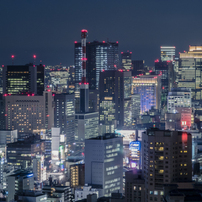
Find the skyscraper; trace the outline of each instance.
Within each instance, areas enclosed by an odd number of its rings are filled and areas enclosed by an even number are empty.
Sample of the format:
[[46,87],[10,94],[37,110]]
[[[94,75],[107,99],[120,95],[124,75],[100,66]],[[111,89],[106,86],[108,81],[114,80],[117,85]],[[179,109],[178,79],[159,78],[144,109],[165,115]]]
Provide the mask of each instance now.
[[189,51],[185,51],[184,53],[180,53],[180,60],[178,72],[178,87],[182,87],[191,88],[192,92],[192,96],[193,100],[201,100],[202,98],[202,52],[202,46],[189,46]]
[[162,46],[160,47],[161,55],[161,61],[173,61],[175,58],[175,46]]
[[170,112],[174,113],[176,111],[176,107],[188,107],[188,108],[192,107],[191,102],[191,89],[189,88],[172,88],[170,92],[168,93],[167,104],[167,108],[168,112]]
[[99,92],[100,90],[100,104],[99,108],[100,120],[101,127],[105,127],[104,133],[109,132],[114,132],[114,126],[122,127],[126,126],[126,127],[130,125],[132,120],[131,105],[131,84],[132,80],[131,73],[130,71],[116,70],[111,70],[109,71],[104,71],[100,73]]
[[[89,84],[87,81],[87,75],[89,70],[86,67],[86,63],[88,60],[86,52],[87,47],[86,46],[86,39],[88,31],[82,28],[81,33],[81,59],[80,57],[81,63],[78,63],[81,65],[82,75],[81,80],[79,84],[80,90],[80,109],[78,113],[76,113],[75,118],[75,140],[79,141],[83,141],[86,139],[98,136],[98,119],[99,121],[98,115],[99,117],[98,112],[89,112]],[[76,71],[77,72],[78,68]]]
[[161,88],[162,86],[161,92],[162,92],[161,96],[161,100],[162,106],[164,106],[166,105],[168,92],[170,91],[174,84],[174,67],[172,63],[173,62],[169,62],[165,61],[163,62],[156,60],[155,63],[155,73],[158,75],[162,75],[161,78]]
[[55,104],[54,113],[54,127],[57,127],[61,129],[61,134],[65,134],[66,136],[66,144],[71,144],[74,142],[75,128],[75,100],[74,94],[71,94],[64,93],[60,94],[55,94],[54,99]]
[[35,94],[19,95],[10,95],[4,94],[5,100],[5,117],[6,129],[11,130],[13,130],[17,129],[19,133],[23,133],[26,132],[31,134],[34,130],[38,132],[42,130],[51,129],[52,126],[53,128],[54,120],[54,115],[53,100],[52,92],[44,91],[43,96],[33,95]]
[[118,190],[121,194],[123,191],[123,139],[116,134],[109,133],[95,138],[85,140],[85,183],[90,185],[99,187],[100,191],[98,196],[110,196],[112,192],[117,192]]
[[148,111],[153,107],[157,108],[155,109],[160,109],[161,105],[161,76],[155,75],[141,75],[143,76],[138,76],[134,78],[133,79],[132,89],[133,93],[138,94],[140,94],[140,101],[141,105],[140,112],[142,114],[147,111]]
[[171,89],[171,92],[169,92],[167,100],[167,112],[165,115],[165,125],[166,129],[173,130],[179,130],[186,129],[190,129],[190,128],[192,124],[192,114],[191,89],[187,88],[175,88]]
[[126,51],[128,52],[121,52],[121,56],[122,68],[125,70],[131,70],[132,68],[132,52]]
[[132,76],[136,76],[142,74],[144,74],[145,71],[144,66],[144,60],[132,60]]
[[40,64],[41,65],[37,65],[30,64],[26,65],[16,65],[4,66],[3,69],[3,93],[6,94],[12,94],[10,95],[19,94],[25,94],[32,93],[38,95],[43,95],[44,87],[44,66]]
[[[103,41],[103,42],[94,41],[92,42],[88,42],[86,45],[86,55],[87,59],[86,64],[86,79],[89,84],[89,89],[98,89],[99,83],[99,75],[102,70],[112,70],[117,69],[119,64],[118,49],[118,42],[107,42]],[[81,68],[82,60],[82,52],[81,43],[75,42],[75,53],[74,51],[75,59],[75,79],[76,83],[77,83],[81,82],[82,72]]]
[[145,202],[150,201],[155,201],[159,202],[162,201],[162,195],[164,195],[163,186],[165,184],[171,184],[179,182],[188,182],[192,180],[192,139],[191,135],[185,132],[173,131],[166,131],[155,129],[148,129],[142,136],[142,152],[143,156],[142,161],[142,166],[145,182]]

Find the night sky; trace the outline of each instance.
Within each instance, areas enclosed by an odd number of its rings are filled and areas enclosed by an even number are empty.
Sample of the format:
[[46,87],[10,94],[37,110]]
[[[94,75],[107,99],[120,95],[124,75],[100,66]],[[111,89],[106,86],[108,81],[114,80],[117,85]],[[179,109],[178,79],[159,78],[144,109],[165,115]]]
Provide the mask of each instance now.
[[88,41],[98,40],[99,41],[119,41],[119,52],[128,50],[133,52],[132,59],[144,59],[147,65],[153,65],[153,61],[160,57],[160,45],[174,45],[177,49],[177,53],[188,49],[189,45],[202,45],[202,0],[126,0],[0,0],[0,64],[11,64],[11,54],[16,55],[14,64],[24,64],[29,62],[33,62],[33,54],[37,55],[36,63],[42,60],[44,65],[54,65],[62,63],[62,65],[70,65],[74,64],[74,41],[80,41],[80,29],[88,29]]

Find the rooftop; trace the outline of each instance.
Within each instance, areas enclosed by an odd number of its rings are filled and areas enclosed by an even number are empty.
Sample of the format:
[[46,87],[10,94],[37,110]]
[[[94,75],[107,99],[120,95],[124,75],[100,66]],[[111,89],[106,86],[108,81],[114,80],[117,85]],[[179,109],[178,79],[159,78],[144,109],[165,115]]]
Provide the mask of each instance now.
[[116,133],[106,133],[104,134],[102,135],[104,136],[100,136],[93,138],[87,139],[90,140],[103,140],[116,138],[121,137]]

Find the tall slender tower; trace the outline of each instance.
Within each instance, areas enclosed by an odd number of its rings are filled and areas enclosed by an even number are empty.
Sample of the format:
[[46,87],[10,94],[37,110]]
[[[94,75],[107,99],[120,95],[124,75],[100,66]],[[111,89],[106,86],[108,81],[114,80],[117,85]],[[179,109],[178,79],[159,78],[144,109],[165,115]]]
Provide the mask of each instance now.
[[87,62],[86,53],[86,39],[88,31],[86,29],[82,29],[81,32],[81,39],[82,55],[82,79],[80,85],[80,111],[83,112],[88,112],[89,110],[89,83],[86,82],[86,60]]

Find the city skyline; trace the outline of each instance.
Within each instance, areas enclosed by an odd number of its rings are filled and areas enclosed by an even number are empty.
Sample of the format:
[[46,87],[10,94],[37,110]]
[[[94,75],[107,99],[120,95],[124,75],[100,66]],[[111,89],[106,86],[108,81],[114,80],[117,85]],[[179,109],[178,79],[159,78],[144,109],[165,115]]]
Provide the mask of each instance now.
[[[79,31],[84,28],[89,31],[88,41],[98,40],[99,41],[119,41],[119,54],[128,50],[133,52],[132,59],[139,60],[145,60],[145,64],[153,67],[155,59],[160,58],[160,46],[164,45],[171,46],[176,46],[176,53],[181,52],[187,49],[189,45],[201,45],[200,34],[202,30],[197,25],[201,16],[199,9],[202,2],[198,1],[194,4],[190,1],[172,1],[167,2],[146,0],[143,2],[125,1],[89,1],[85,2],[77,1],[61,1],[56,3],[52,0],[48,1],[37,1],[22,2],[10,1],[0,3],[1,23],[3,31],[1,32],[0,65],[12,64],[11,55],[15,55],[14,64],[25,64],[34,61],[33,54],[37,54],[36,63],[39,63],[41,59],[44,65],[52,65],[61,64],[66,66],[74,64],[73,57],[74,40],[80,41]],[[188,27],[195,27],[195,32],[191,29]]]

